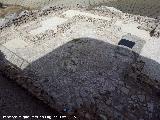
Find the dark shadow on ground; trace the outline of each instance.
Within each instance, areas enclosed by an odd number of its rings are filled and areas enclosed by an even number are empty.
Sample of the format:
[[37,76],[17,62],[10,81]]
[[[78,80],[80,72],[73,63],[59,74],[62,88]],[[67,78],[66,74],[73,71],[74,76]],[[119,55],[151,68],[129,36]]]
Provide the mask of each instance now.
[[[143,79],[150,80],[147,76],[138,74],[130,69],[131,74],[135,74],[135,78],[129,75],[129,71],[130,65],[136,63],[140,58],[144,60],[147,64],[151,63],[157,67],[160,67],[158,63],[150,59],[142,57],[137,54],[126,48],[118,47],[102,41],[90,38],[79,38],[71,41],[59,47],[43,57],[39,59],[34,62],[23,71],[29,75],[29,76],[37,76],[37,81],[34,83],[40,83],[42,88],[49,94],[54,98],[56,104],[64,106],[57,108],[62,110],[67,108],[68,111],[80,107],[80,104],[93,104],[99,107],[97,113],[101,111],[103,113],[111,113],[107,116],[111,116],[115,119],[119,117],[116,116],[124,116],[130,119],[138,119],[142,118],[147,120],[150,119],[158,120],[160,116],[160,110],[158,106],[159,102],[159,99],[156,93],[156,89],[154,87],[144,83],[144,81],[140,82],[139,77],[144,77]],[[34,75],[33,72],[29,72],[34,70]]]
[[[53,109],[52,109],[47,105],[45,104],[23,88],[17,84],[14,80],[10,79],[0,72],[0,119],[6,120],[10,119],[8,118],[3,118],[3,116],[30,116],[28,119],[29,120],[33,120],[37,119],[31,118],[31,116],[50,116],[59,115],[59,113]],[[3,63],[3,61],[5,56],[0,52],[0,67]],[[20,118],[16,117],[18,118],[10,118],[11,119],[22,120],[23,118],[24,117]],[[40,118],[37,120],[45,120],[41,118]]]
[[1,75],[0,76],[0,116],[5,115],[56,115],[56,113],[50,108],[41,101],[36,98],[31,94],[16,84],[15,81],[11,80],[8,79]]
[[[122,120],[120,119],[133,120],[139,119],[152,120],[160,120],[160,106],[159,89],[156,88],[149,83],[143,81],[150,81],[149,77],[141,73],[144,64],[151,64],[156,66],[160,68],[160,64],[155,61],[141,56],[129,49],[122,47],[110,44],[109,43],[91,38],[79,38],[71,41],[61,46],[44,56],[32,63],[23,70],[24,74],[30,76],[34,85],[38,85],[42,88],[40,94],[47,93],[44,99],[48,101],[48,96],[52,98],[53,102],[51,103],[58,111],[69,112],[75,112],[76,115],[80,115],[82,117],[85,113],[89,113],[91,120],[97,119],[98,116],[102,118],[115,119]],[[141,62],[141,59],[146,62],[148,63]]]

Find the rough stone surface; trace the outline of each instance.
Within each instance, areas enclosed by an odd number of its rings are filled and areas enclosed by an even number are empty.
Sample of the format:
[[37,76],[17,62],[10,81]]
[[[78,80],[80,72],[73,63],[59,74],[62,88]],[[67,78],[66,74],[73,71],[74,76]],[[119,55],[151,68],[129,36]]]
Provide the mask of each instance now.
[[[160,119],[159,98],[159,94],[160,84],[159,79],[152,79],[150,74],[145,74],[144,70],[148,72],[155,70],[153,76],[157,78],[159,77],[159,69],[152,68],[152,64],[158,67],[160,62],[159,58],[155,57],[159,52],[159,47],[155,44],[149,44],[154,41],[157,43],[160,39],[151,37],[149,33],[154,27],[155,20],[144,17],[124,13],[111,8],[103,7],[101,12],[101,5],[99,9],[95,8],[86,9],[84,8],[71,10],[66,8],[62,9],[44,8],[43,11],[32,11],[17,18],[13,22],[13,27],[11,24],[3,29],[0,34],[0,49],[3,53],[3,59],[2,64],[0,64],[2,74],[14,80],[19,84],[30,91],[34,95],[60,112],[64,112],[68,114],[81,116],[82,118],[91,120],[100,118],[103,119],[133,120],[137,119],[156,120]],[[37,34],[29,34],[33,30],[41,30],[42,22],[41,22],[56,17],[67,20],[63,23],[56,25],[54,29],[47,28]],[[118,46],[118,42],[124,38],[135,42],[135,46],[131,49],[123,46]],[[147,27],[143,29],[138,28],[147,20]],[[151,54],[150,48],[154,48],[157,47],[153,54]],[[149,68],[145,69],[147,65]]]
[[0,104],[1,108],[0,113],[0,119],[3,119],[2,116],[9,115],[31,115],[29,116],[36,115],[52,115],[52,116],[57,114],[58,116],[58,112],[54,111],[46,105],[37,99],[35,98],[30,94],[23,89],[14,82],[16,81],[9,80],[5,78],[1,75],[0,76]]

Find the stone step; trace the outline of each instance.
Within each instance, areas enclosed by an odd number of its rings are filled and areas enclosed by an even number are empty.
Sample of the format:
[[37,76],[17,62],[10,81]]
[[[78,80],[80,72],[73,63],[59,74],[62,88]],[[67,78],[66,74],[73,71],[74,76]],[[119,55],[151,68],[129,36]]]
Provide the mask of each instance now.
[[2,45],[0,45],[0,49],[3,54],[4,54],[6,59],[8,60],[12,59],[12,58],[14,55],[12,52]]
[[29,62],[24,59],[23,58],[19,56],[15,53],[4,46],[2,45],[0,45],[0,50],[4,55],[6,60],[7,60],[14,65],[15,65],[19,68],[23,69],[29,65]]
[[155,38],[156,39],[153,39],[149,41],[147,41],[142,50],[141,55],[150,59],[156,62],[150,62],[144,59],[142,58],[144,57],[140,58],[145,61],[145,66],[143,70],[143,74],[144,73],[149,76],[151,76],[149,77],[153,80],[158,80],[158,83],[160,83],[160,73],[159,75],[160,68],[159,64],[160,64],[160,40]]
[[58,27],[57,26],[62,24],[68,20],[63,18],[57,17],[51,17],[51,18],[44,20],[40,21],[39,25],[40,23],[40,27],[37,28],[30,31],[29,33],[33,35],[37,35],[38,34],[43,33],[48,30],[52,30],[50,29],[54,30]]

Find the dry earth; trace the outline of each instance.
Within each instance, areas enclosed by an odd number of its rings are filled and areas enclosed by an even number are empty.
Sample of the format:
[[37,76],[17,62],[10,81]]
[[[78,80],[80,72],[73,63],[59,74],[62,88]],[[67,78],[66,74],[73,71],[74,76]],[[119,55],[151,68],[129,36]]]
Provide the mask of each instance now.
[[102,5],[100,4],[106,5],[112,7],[114,7],[126,13],[135,14],[144,16],[155,17],[160,15],[160,1],[158,0],[33,0],[35,1],[31,0],[0,0],[0,2],[2,2],[10,4],[19,5],[32,8],[40,8],[48,5],[53,6],[57,5],[58,6],[74,6],[78,4],[84,6],[91,6]]

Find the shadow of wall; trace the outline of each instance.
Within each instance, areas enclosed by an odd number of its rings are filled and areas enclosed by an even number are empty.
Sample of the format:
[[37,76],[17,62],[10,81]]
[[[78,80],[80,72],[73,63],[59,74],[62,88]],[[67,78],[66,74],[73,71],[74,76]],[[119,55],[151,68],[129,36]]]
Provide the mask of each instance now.
[[108,118],[118,119],[119,117],[129,119],[138,119],[142,118],[148,120],[152,119],[157,120],[160,118],[159,99],[159,88],[154,86],[149,82],[152,82],[149,77],[145,75],[141,72],[145,63],[138,58],[142,58],[150,63],[152,63],[158,67],[160,67],[159,63],[153,60],[140,56],[136,53],[129,49],[122,47],[110,44],[103,41],[90,38],[77,38],[59,47],[46,55],[35,61],[25,68],[22,73],[18,71],[16,74],[15,70],[11,75],[11,69],[6,67],[1,67],[1,72],[10,76],[14,79],[20,84],[46,103],[61,112],[69,113],[73,113],[82,117],[80,114],[83,110],[87,112],[91,118],[97,116],[105,115]]

